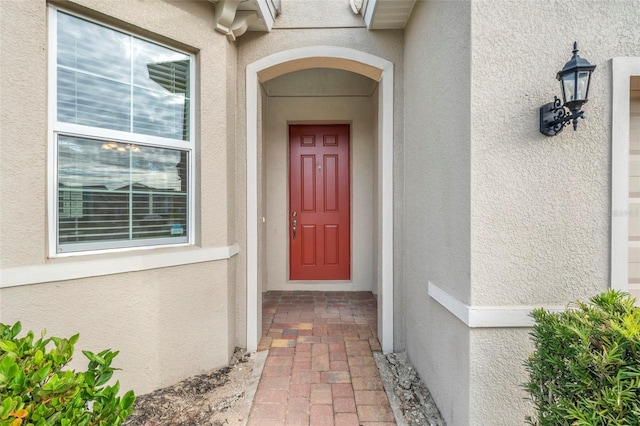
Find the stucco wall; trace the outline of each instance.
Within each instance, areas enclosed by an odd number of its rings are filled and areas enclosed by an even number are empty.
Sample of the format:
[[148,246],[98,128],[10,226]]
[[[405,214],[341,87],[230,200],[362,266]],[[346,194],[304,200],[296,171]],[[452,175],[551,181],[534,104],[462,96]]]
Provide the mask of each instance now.
[[[472,125],[473,191],[473,302],[479,304],[547,303],[562,302],[592,294],[607,287],[610,215],[610,127],[611,72],[609,59],[616,56],[638,56],[640,36],[633,25],[640,15],[635,1],[608,2],[582,1],[570,5],[562,2],[538,2],[525,9],[517,2],[501,1],[499,8],[492,2],[475,2],[473,10],[473,35],[474,39]],[[580,120],[577,133],[569,128],[558,136],[549,139],[538,132],[538,107],[560,95],[560,86],[555,75],[570,58],[573,40],[578,41],[579,54],[598,66],[593,75],[589,102],[585,105],[586,119]],[[554,35],[558,28],[563,28],[563,43]],[[511,34],[507,39],[494,34]]]
[[291,0],[281,2],[282,9],[282,13],[276,20],[274,24],[274,28],[279,29],[287,28],[292,29],[315,28],[335,28],[364,27],[365,23],[361,16],[355,15],[352,11],[348,1],[338,0]]
[[[3,1],[1,33],[2,152],[0,162],[0,251],[0,321],[6,323],[22,320],[25,329],[47,329],[51,334],[65,336],[81,332],[74,367],[83,364],[80,349],[100,350],[108,347],[122,351],[115,363],[124,370],[118,374],[123,386],[144,393],[186,377],[227,363],[236,341],[227,334],[234,332],[235,276],[235,263],[224,256],[208,256],[218,249],[232,253],[234,227],[228,219],[235,207],[234,189],[226,184],[236,171],[226,169],[228,159],[233,166],[234,156],[227,150],[236,140],[229,123],[235,124],[235,78],[226,79],[227,72],[235,75],[235,47],[212,28],[214,6],[208,2],[109,2],[90,0],[56,3],[109,24],[196,54],[197,77],[196,176],[196,227],[194,247],[120,252],[107,255],[81,255],[60,259],[50,258],[47,249],[47,68],[47,2],[36,0]],[[184,258],[186,253],[197,258],[206,254],[199,263],[166,267],[154,266],[160,257],[170,265],[174,257]],[[80,270],[84,271],[76,279],[51,283],[51,273],[69,276]],[[114,275],[108,271],[123,265],[125,272]],[[22,280],[30,285],[12,286]]]
[[[0,267],[27,265],[42,261],[46,251],[45,202],[46,198],[47,114],[47,79],[46,68],[47,31],[46,8],[44,2],[16,0],[2,3],[0,32],[3,43],[0,58],[0,70],[2,78],[0,87],[2,99],[0,106],[2,113],[0,130],[2,134],[0,160]],[[19,205],[23,208],[9,208]]]
[[141,394],[172,384],[184,378],[227,363],[226,288],[227,271],[223,261],[96,278],[1,289],[0,322],[8,323],[21,319],[23,330],[33,330],[37,336],[44,328],[50,336],[68,337],[80,332],[80,339],[76,347],[76,355],[70,368],[86,369],[87,361],[80,350],[98,351],[108,348],[121,351],[113,365],[123,369],[115,374],[123,389],[132,389]]
[[470,402],[469,425],[503,425],[507,426],[524,424],[525,415],[533,415],[533,408],[521,386],[529,379],[523,365],[533,350],[533,345],[529,338],[529,328],[482,328],[471,330],[470,344],[471,366],[469,382]]
[[[336,70],[319,69],[302,71],[284,75],[266,83],[266,90],[269,95],[266,120],[267,180],[266,192],[268,196],[267,202],[266,243],[268,279],[266,290],[282,290],[373,291],[376,279],[372,264],[373,194],[373,153],[376,144],[373,136],[372,105],[371,94],[375,87],[373,80],[352,73]],[[289,222],[288,207],[289,203],[288,180],[288,123],[306,124],[315,123],[349,123],[351,127],[350,152],[351,187],[351,239],[352,275],[349,283],[310,282],[306,283],[288,282],[289,270],[288,238]]]
[[[609,287],[611,167],[611,57],[640,55],[640,33],[636,30],[640,12],[636,1],[527,2],[526,7],[517,1],[472,2],[473,61],[472,66],[471,219],[472,305],[534,305],[563,304],[576,299],[585,299]],[[486,370],[492,359],[505,359],[492,387],[488,387],[478,380],[471,382],[472,405],[471,424],[497,424],[495,419],[511,425],[525,416],[515,399],[524,396],[516,379],[524,377],[522,364],[512,361],[526,356],[522,349],[529,346],[526,332],[496,330],[490,333],[472,332],[472,371]],[[581,56],[598,66],[593,75],[589,101],[584,108],[587,119],[580,120],[577,133],[571,127],[552,139],[538,133],[538,108],[561,94],[555,75],[570,58],[573,40],[578,42]],[[496,344],[481,344],[486,338]]]
[[470,300],[469,278],[470,264],[470,124],[468,115],[470,110],[470,85],[469,8],[466,2],[418,2],[405,33],[405,72],[407,76],[405,83],[405,98],[406,130],[404,156],[405,167],[404,182],[406,198],[405,203],[406,230],[405,281],[420,282],[425,286],[428,279],[466,303]]
[[429,388],[449,425],[467,425],[469,405],[469,328],[427,295],[427,285],[429,280],[467,304],[470,300],[470,78],[471,57],[470,46],[470,7],[468,2],[418,1],[405,31],[405,81],[404,88],[405,134],[404,153],[405,225],[404,274],[406,345],[407,354],[423,380]]

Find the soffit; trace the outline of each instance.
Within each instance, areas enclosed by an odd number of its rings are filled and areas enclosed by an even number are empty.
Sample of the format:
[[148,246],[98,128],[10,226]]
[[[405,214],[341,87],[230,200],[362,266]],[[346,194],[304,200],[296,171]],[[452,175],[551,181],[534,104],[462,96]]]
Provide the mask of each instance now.
[[[257,15],[257,20],[249,25],[247,31],[257,31],[268,32],[271,30],[275,17],[280,13],[280,0],[235,0],[239,3],[237,7],[237,12],[255,12]],[[220,2],[225,2],[225,0],[209,0],[212,4],[217,4]]]
[[[403,29],[410,18],[416,0],[349,0],[358,8],[364,19],[368,29],[372,30],[377,29]],[[275,18],[281,13],[281,0],[209,0],[212,4],[225,3],[237,3],[237,12],[255,12],[258,19],[248,25],[247,31],[270,31],[273,25]]]
[[[364,0],[361,11],[365,20],[368,29],[403,29],[408,21],[414,7],[416,0]],[[357,3],[358,0],[353,0]]]

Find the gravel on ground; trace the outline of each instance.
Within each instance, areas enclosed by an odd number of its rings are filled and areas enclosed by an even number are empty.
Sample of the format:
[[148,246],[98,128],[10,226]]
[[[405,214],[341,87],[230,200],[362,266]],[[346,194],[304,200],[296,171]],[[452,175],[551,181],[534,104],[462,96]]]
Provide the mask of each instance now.
[[398,426],[408,425],[425,426],[447,426],[444,421],[430,393],[418,375],[405,353],[392,353],[384,354],[378,351],[374,355],[389,400]]
[[130,426],[203,426],[244,425],[248,416],[250,404],[246,397],[251,381],[253,369],[257,353],[249,354],[240,349],[236,349],[229,366],[191,377],[171,386],[138,397],[134,405],[134,412],[123,425]]

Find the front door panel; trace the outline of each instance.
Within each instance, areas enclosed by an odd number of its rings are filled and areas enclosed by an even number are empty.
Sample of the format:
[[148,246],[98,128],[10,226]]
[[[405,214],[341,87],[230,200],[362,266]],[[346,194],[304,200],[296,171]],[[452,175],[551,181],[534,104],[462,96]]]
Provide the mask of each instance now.
[[350,280],[350,220],[349,125],[290,125],[289,130],[290,156],[290,205],[289,214],[290,280]]

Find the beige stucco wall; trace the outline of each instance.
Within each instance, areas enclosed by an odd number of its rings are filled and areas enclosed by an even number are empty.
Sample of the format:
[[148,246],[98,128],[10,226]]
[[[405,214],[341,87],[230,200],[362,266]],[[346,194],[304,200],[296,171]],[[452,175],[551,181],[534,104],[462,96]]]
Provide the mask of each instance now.
[[[3,52],[0,56],[1,90],[2,101],[0,105],[1,110],[0,193],[0,267],[27,265],[41,261],[46,253],[45,202],[46,198],[47,114],[47,70],[46,50],[47,31],[46,8],[45,3],[36,1],[26,2],[17,0],[2,3],[0,32]],[[12,206],[22,206],[22,208],[9,208]]]
[[[473,8],[473,35],[474,39],[472,125],[473,188],[472,255],[473,302],[478,304],[553,303],[590,295],[607,287],[610,215],[610,156],[611,72],[609,59],[616,56],[636,56],[640,51],[639,36],[633,25],[640,15],[635,1],[608,2],[582,1],[571,5],[560,2],[541,2],[524,9],[518,2],[502,1],[499,8],[492,2],[476,2]],[[550,138],[538,133],[538,107],[560,95],[560,85],[554,76],[570,58],[574,39],[579,43],[580,55],[598,66],[593,75],[589,103],[585,105],[586,119],[580,121],[577,133],[570,128],[557,137]],[[563,28],[563,42],[559,42],[555,34],[558,28]],[[494,35],[510,34],[509,40]]]
[[80,339],[76,347],[76,355],[70,368],[86,369],[87,361],[80,351],[87,350],[97,352],[107,348],[121,351],[113,364],[123,370],[115,374],[123,389],[133,389],[138,393],[144,393],[176,382],[184,378],[228,363],[227,351],[226,288],[227,271],[224,262],[216,262],[80,280],[7,288],[1,290],[1,322],[6,323],[21,320],[24,330],[33,330],[37,334],[45,328],[50,336],[68,337],[80,332]]
[[406,346],[408,356],[432,394],[449,425],[468,425],[469,421],[470,340],[468,327],[428,296],[427,287],[429,280],[465,303],[470,302],[470,140],[471,132],[470,117],[470,8],[468,2],[418,1],[405,31],[405,79],[404,92],[405,130],[404,153],[405,226],[403,255]]
[[[53,335],[67,336],[81,332],[74,368],[83,364],[81,349],[99,350],[109,347],[122,352],[114,363],[124,371],[117,373],[123,387],[144,393],[186,377],[227,363],[236,340],[227,333],[235,333],[235,259],[148,269],[146,259],[170,258],[188,253],[198,256],[215,248],[225,248],[235,242],[233,215],[235,209],[234,188],[235,170],[226,168],[234,165],[234,152],[229,150],[235,143],[235,78],[225,79],[228,74],[235,76],[235,47],[213,29],[213,5],[208,2],[110,2],[91,0],[56,3],[85,13],[98,20],[195,53],[198,79],[196,141],[196,227],[194,247],[132,251],[104,255],[74,256],[62,259],[47,258],[47,231],[47,4],[39,0],[4,1],[2,5],[0,84],[2,99],[0,191],[0,277],[19,277],[36,271],[46,282],[50,271],[73,271],[89,264],[98,268],[75,280],[0,288],[0,321],[6,323],[22,320],[24,328],[46,329]],[[128,272],[113,275],[108,272],[114,258],[118,266],[129,265]]]
[[529,328],[480,328],[471,330],[470,345],[471,366],[469,381],[470,404],[469,411],[469,425],[519,425],[524,424],[525,415],[533,414],[530,402],[527,398],[527,394],[522,390],[522,386],[529,378],[524,368],[524,364],[533,350],[533,345],[529,340]]
[[[365,77],[344,71],[324,69],[313,69],[284,75],[264,84],[268,95],[266,127],[267,179],[266,192],[268,196],[265,228],[266,232],[267,290],[375,291],[374,284],[376,280],[372,262],[373,202],[373,152],[377,149],[374,137],[372,104],[371,95],[376,86],[375,82]],[[351,187],[351,242],[352,272],[351,281],[342,283],[328,282],[289,282],[288,209],[289,202],[288,179],[288,123],[304,124],[317,123],[349,123],[351,127],[350,152]]]
[[[471,152],[471,259],[472,305],[562,305],[578,298],[585,299],[609,287],[610,267],[611,127],[611,57],[640,55],[640,33],[636,30],[640,12],[636,1],[529,2],[525,8],[520,1],[472,1],[472,34],[473,42],[471,122],[472,131]],[[524,396],[520,386],[524,377],[522,364],[512,360],[524,359],[523,348],[530,347],[527,334],[510,330],[496,330],[490,333],[476,329],[472,333],[472,371],[486,370],[490,359],[505,359],[490,388],[477,380],[471,382],[471,424],[485,424],[498,418],[510,425],[522,421],[524,408],[514,400]],[[593,75],[589,103],[585,105],[586,119],[580,121],[577,133],[571,127],[552,139],[538,133],[538,107],[561,93],[555,75],[570,58],[573,40],[579,43],[580,55],[598,66]],[[487,338],[495,345],[483,344]]]
[[348,1],[336,0],[290,0],[281,2],[282,13],[276,20],[274,24],[274,29],[295,29],[318,28],[335,28],[364,27],[365,23],[361,16],[355,15],[352,11]]

